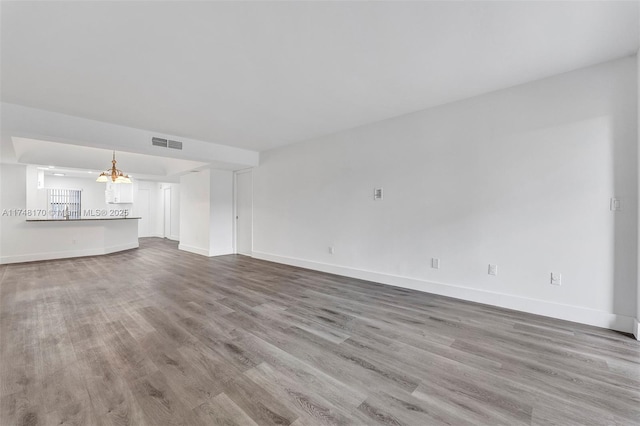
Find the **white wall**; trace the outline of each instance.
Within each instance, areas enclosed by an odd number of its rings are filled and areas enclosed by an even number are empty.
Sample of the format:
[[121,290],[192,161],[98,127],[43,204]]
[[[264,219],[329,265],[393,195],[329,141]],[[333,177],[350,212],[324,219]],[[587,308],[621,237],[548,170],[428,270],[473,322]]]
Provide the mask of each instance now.
[[211,202],[210,209],[210,256],[230,254],[234,253],[233,214],[233,171],[215,170],[210,170],[210,188],[211,192],[210,197]]
[[199,172],[186,174],[180,177],[180,240],[179,249],[207,256],[209,256],[210,242],[209,221],[210,223],[210,184],[211,176],[209,170],[204,170]]
[[[640,49],[636,54],[637,64],[637,70],[636,74],[637,78],[637,95],[636,99],[638,107],[637,127],[638,145],[638,151],[640,155]],[[640,340],[640,257],[638,259],[638,268],[637,291],[636,313],[636,317],[634,325],[634,334],[637,339]],[[640,229],[638,233],[639,243],[640,247]],[[640,223],[640,208],[639,210],[638,223]],[[638,163],[640,166],[640,156],[638,156]],[[640,180],[640,170],[638,176]],[[640,256],[640,250],[637,254]]]
[[[257,257],[586,323],[630,331],[636,311],[638,162],[636,58],[626,58],[305,142],[262,153],[260,166],[254,169],[254,253]],[[609,199],[614,196],[622,198],[623,210],[615,213],[609,210]],[[562,286],[550,286],[550,272],[562,273]],[[373,201],[373,189],[384,187],[384,201]],[[498,264],[498,276],[487,275],[488,263]],[[441,269],[430,268],[431,257],[441,258]],[[328,246],[335,246],[335,254],[329,254]]]

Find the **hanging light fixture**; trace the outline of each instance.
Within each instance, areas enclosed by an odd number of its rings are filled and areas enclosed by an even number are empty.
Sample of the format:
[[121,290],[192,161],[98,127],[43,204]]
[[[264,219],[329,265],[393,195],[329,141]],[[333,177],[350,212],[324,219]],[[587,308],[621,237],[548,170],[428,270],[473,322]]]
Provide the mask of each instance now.
[[132,182],[129,176],[125,174],[120,170],[116,168],[115,150],[113,153],[112,165],[111,169],[109,169],[101,173],[95,182],[100,182],[104,183],[109,181],[109,179],[114,183],[126,183],[130,184]]

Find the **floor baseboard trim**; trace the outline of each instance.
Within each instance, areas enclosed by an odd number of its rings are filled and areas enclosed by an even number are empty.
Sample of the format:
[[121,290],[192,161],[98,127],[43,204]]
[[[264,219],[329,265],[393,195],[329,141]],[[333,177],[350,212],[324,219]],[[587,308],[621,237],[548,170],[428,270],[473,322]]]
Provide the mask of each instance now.
[[637,320],[633,317],[605,312],[577,306],[561,304],[547,301],[465,287],[442,283],[419,280],[419,279],[391,275],[300,259],[253,251],[253,258],[354,278],[455,298],[559,319],[630,333],[634,331],[634,322],[637,330]]
[[55,252],[37,253],[27,254],[23,255],[7,256],[0,258],[0,264],[4,264],[19,263],[37,261],[61,259],[80,257],[103,255],[136,248],[140,247],[137,241],[133,243],[117,245],[101,248],[97,248],[78,250],[72,250]]
[[203,249],[198,247],[182,244],[178,245],[179,250],[181,250],[200,255],[209,257],[209,252],[207,249]]
[[209,257],[225,256],[235,254],[233,250],[227,250],[218,250],[210,252]]
[[640,318],[636,318],[634,321],[634,328],[633,333],[636,339],[639,340],[640,340]]
[[223,250],[219,250],[213,251],[196,247],[183,244],[178,245],[179,250],[181,250],[208,257],[222,256],[227,255],[234,254],[233,250],[227,249]]

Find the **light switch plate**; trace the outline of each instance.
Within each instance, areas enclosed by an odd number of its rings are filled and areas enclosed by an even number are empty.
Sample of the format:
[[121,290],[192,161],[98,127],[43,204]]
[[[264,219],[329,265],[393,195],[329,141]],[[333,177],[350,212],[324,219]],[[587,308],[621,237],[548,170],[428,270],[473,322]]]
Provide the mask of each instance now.
[[489,264],[488,270],[488,274],[496,276],[498,271],[497,266],[498,265]]
[[621,201],[619,198],[615,198],[615,197],[610,199],[610,210],[613,211],[620,211],[622,210],[621,205]]

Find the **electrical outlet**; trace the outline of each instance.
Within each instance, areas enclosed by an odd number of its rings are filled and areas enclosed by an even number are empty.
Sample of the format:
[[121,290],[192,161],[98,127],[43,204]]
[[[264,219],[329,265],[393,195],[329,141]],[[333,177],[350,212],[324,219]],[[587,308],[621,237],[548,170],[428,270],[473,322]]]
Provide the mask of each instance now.
[[438,258],[432,258],[431,261],[431,267],[434,269],[439,269],[440,267],[440,259]]
[[333,246],[329,246],[328,249],[329,254],[334,254],[335,252],[335,250]]
[[498,272],[497,265],[491,264],[489,264],[488,270],[488,274],[491,275],[496,276]]
[[550,278],[550,284],[553,285],[560,286],[562,281],[562,275],[558,273],[553,273],[552,271]]

